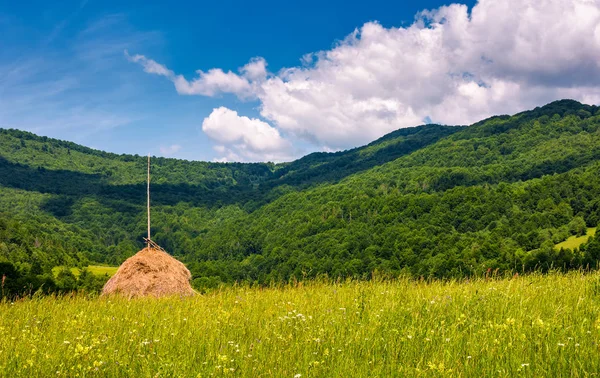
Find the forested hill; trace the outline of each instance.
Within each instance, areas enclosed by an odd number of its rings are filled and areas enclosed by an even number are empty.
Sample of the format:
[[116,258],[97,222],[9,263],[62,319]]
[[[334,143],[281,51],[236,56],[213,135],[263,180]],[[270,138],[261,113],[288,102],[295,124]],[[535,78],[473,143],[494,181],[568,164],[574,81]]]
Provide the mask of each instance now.
[[[600,108],[564,100],[512,116],[496,116],[467,127],[430,125],[398,130],[366,146],[338,153],[316,153],[286,164],[258,163],[254,164],[193,162],[162,158],[153,158],[153,239],[188,264],[197,287],[244,280],[261,283],[313,277],[323,273],[331,277],[368,277],[375,270],[385,273],[440,277],[480,274],[490,268],[504,271],[595,266],[600,258],[600,243],[593,238],[576,251],[555,249],[553,245],[600,223]],[[140,249],[145,231],[145,157],[112,154],[16,130],[0,130],[0,263],[9,262],[22,277],[40,277],[56,265],[85,266],[91,262],[117,264]]]

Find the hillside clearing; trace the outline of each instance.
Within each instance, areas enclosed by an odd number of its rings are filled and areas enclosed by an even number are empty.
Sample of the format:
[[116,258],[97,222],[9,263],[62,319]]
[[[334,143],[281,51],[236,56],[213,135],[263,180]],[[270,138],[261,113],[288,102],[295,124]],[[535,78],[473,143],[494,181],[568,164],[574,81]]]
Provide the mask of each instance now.
[[581,244],[586,243],[591,236],[595,236],[596,232],[596,228],[588,228],[586,234],[582,236],[573,236],[569,237],[566,241],[556,244],[555,247],[559,251],[561,248],[574,250],[574,249],[579,247]]
[[[118,269],[118,267],[111,266],[95,265],[89,265],[86,269],[91,273],[97,276],[102,276],[107,275],[108,277],[112,277]],[[81,272],[79,268],[69,268],[75,277],[79,277]],[[53,268],[52,270],[55,277],[57,276],[61,269],[65,267],[58,266]]]
[[45,297],[0,304],[0,370],[7,376],[107,376],[114,377],[195,376],[280,377],[456,376],[468,377],[507,376],[594,376],[600,369],[600,273],[572,273],[567,274],[533,275],[501,280],[437,281],[430,283],[406,280],[383,282],[348,282],[340,284],[311,283],[278,289],[228,288],[190,299],[168,298],[160,300],[87,299],[83,297]]

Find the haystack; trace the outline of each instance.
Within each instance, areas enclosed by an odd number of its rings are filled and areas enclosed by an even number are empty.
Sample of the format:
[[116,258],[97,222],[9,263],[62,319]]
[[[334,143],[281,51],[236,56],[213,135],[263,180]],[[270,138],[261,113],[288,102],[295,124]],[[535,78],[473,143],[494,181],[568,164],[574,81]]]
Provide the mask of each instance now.
[[103,288],[101,295],[120,294],[130,298],[148,296],[158,297],[169,296],[191,296],[195,293],[190,284],[191,274],[185,265],[168,254],[157,244],[151,240],[150,207],[150,155],[148,155],[147,178],[147,238],[144,238],[147,246],[122,264],[113,277],[110,278]]
[[158,248],[153,248],[152,243],[124,262],[114,276],[110,278],[103,288],[102,295],[119,294],[129,298],[147,296],[159,297],[168,296],[190,296],[195,293],[190,284],[191,274],[184,264]]

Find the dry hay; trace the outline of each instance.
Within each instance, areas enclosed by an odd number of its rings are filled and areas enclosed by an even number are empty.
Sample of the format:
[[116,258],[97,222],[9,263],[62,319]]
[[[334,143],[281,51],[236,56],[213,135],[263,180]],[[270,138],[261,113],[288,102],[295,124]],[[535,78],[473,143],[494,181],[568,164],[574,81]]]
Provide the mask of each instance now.
[[167,296],[189,296],[195,293],[190,284],[191,274],[184,264],[174,258],[167,253],[158,249],[147,247],[125,261],[119,268],[115,275],[108,280],[102,291],[102,295],[119,294],[130,298],[148,296],[158,297]]

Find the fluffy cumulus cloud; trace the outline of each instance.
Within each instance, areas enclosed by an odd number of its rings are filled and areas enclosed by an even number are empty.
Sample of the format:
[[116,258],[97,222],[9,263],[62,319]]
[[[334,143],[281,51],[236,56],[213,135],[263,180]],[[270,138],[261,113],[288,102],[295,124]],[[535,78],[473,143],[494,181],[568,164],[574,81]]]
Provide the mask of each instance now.
[[[138,55],[129,58],[141,64],[147,72],[164,76],[172,80],[179,93],[212,96],[231,92],[242,99],[257,99],[260,104],[260,113],[264,121],[230,117],[238,126],[245,125],[244,138],[222,140],[223,146],[264,137],[259,130],[281,131],[287,136],[306,139],[318,148],[340,149],[363,144],[398,128],[418,125],[430,121],[446,124],[468,124],[495,114],[513,113],[563,98],[572,98],[588,103],[600,103],[600,0],[480,0],[470,11],[466,5],[455,4],[419,13],[411,26],[396,28],[386,28],[374,22],[365,24],[329,50],[306,55],[301,66],[283,69],[276,73],[268,73],[265,59],[255,58],[237,72],[215,69],[197,72],[198,76],[190,81],[154,61]],[[231,131],[231,127],[220,121],[216,127]],[[227,113],[218,108],[205,122],[215,115]],[[262,125],[248,128],[249,123]],[[278,143],[284,143],[277,132]]]
[[212,139],[218,143],[215,149],[222,157],[219,161],[263,160],[278,161],[290,159],[291,144],[283,138],[277,129],[258,119],[239,116],[237,112],[224,107],[214,109],[202,124],[202,130]]

